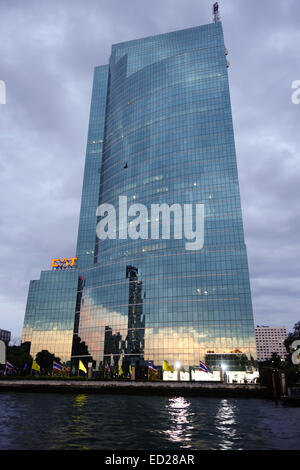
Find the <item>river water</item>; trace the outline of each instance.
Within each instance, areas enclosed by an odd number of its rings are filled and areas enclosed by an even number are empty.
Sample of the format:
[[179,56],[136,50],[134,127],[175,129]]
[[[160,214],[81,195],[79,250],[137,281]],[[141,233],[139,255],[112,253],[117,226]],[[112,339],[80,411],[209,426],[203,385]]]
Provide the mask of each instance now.
[[36,450],[57,449],[148,450],[186,450],[222,449],[226,450],[239,449],[300,449],[300,408],[287,408],[268,400],[254,399],[186,398],[158,397],[119,395],[26,393],[0,393],[0,449],[15,449]]

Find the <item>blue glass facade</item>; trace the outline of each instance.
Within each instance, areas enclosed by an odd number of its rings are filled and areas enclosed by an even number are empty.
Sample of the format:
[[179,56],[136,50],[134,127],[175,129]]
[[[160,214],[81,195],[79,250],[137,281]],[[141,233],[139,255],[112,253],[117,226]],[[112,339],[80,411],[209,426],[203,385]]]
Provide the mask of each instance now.
[[160,367],[165,359],[171,364],[178,361],[186,369],[199,365],[199,360],[204,360],[217,369],[223,354],[229,364],[247,358],[255,358],[255,340],[246,250],[244,239],[229,91],[226,56],[221,22],[120,44],[113,45],[109,67],[99,204],[108,203],[118,208],[120,195],[128,197],[128,204],[141,203],[150,208],[151,204],[181,204],[202,203],[205,207],[205,238],[203,250],[186,251],[185,240],[119,239],[96,240],[95,263],[82,270],[84,281],[80,311],[79,336],[84,342],[96,368],[106,364],[117,367],[120,360],[126,369],[128,363],[140,365],[146,360],[150,360]]
[[97,66],[94,71],[94,76],[89,126],[84,176],[78,234],[76,255],[79,259],[77,264],[79,268],[91,265],[94,261],[97,217],[96,216],[96,208],[98,204],[100,185],[100,175],[101,169],[104,134],[104,128],[107,88],[108,74],[108,66]]
[[22,336],[22,343],[30,343],[30,354],[35,358],[36,354],[42,350],[46,350],[58,357],[64,362],[70,361],[73,337],[74,320],[78,283],[78,278],[77,269],[66,271],[42,271],[40,280],[34,280],[30,282]]
[[[113,45],[109,64],[95,69],[77,248],[78,268],[71,276],[81,276],[78,292],[74,297],[76,309],[72,358],[75,365],[81,360],[86,364],[92,361],[94,370],[121,365],[125,375],[131,366],[136,366],[137,375],[143,376],[143,365],[149,360],[159,367],[167,360],[172,366],[178,361],[185,370],[196,369],[203,360],[217,371],[222,360],[233,370],[250,368],[256,356],[253,317],[246,250],[244,239],[225,49],[221,22],[193,28]],[[120,196],[127,196],[128,205],[140,203],[150,209],[151,204],[203,204],[205,209],[204,232],[204,247],[200,250],[186,250],[186,239],[153,239],[150,235],[151,221],[149,217],[149,238],[118,238],[102,240],[96,237],[96,210],[99,204],[109,203],[118,209]]]

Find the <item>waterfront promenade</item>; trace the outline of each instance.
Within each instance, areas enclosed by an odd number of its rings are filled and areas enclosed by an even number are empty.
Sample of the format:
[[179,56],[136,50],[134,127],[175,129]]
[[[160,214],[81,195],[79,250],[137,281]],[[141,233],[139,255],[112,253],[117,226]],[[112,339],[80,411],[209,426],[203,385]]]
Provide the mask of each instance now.
[[128,381],[98,381],[92,380],[88,381],[66,380],[27,380],[5,379],[0,381],[0,392],[14,391],[29,392],[49,392],[98,393],[135,394],[179,396],[200,396],[223,397],[271,398],[271,392],[265,387],[258,384],[226,384],[219,382],[150,382]]

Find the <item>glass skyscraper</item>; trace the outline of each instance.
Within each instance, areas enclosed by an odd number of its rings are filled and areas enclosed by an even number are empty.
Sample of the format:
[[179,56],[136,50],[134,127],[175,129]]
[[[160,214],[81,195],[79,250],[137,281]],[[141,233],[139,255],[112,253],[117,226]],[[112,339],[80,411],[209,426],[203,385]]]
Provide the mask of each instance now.
[[[173,366],[177,363],[187,373],[198,370],[200,360],[216,372],[225,361],[228,371],[251,370],[256,356],[254,328],[246,249],[244,237],[229,90],[226,52],[221,21],[202,26],[113,45],[109,65],[95,67],[77,247],[78,266],[72,270],[44,272],[41,281],[32,281],[24,323],[23,340],[34,344],[36,335],[52,338],[64,331],[73,368],[77,368],[79,359],[93,365],[93,370],[118,370],[120,364],[125,375],[134,367],[136,377],[144,377],[148,360],[161,370],[164,360]],[[120,224],[119,200],[126,195],[128,206],[141,203],[150,210],[152,204],[204,205],[204,244],[202,249],[186,250],[186,239],[174,237],[177,221],[170,215],[171,237],[151,236],[151,214],[148,219],[149,235],[132,238],[124,236],[124,225]],[[103,240],[97,237],[96,229],[102,217],[96,215],[97,207],[104,204],[114,206],[117,212],[116,237]],[[60,354],[54,339],[42,345],[52,353]],[[163,220],[160,216],[157,221],[162,231]],[[128,216],[128,231],[134,218]],[[163,378],[171,378],[167,371]],[[74,338],[70,342],[70,329]]]

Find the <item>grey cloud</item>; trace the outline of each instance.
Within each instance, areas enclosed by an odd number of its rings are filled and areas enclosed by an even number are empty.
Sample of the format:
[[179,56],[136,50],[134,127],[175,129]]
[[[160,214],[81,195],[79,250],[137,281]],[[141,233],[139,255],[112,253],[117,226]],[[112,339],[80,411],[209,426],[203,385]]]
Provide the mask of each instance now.
[[[21,336],[29,280],[38,277],[41,269],[48,269],[51,257],[73,255],[75,249],[92,80],[93,66],[108,63],[111,44],[141,37],[212,22],[212,0],[125,0],[85,0],[53,0],[49,2],[41,0],[3,0],[0,5],[2,24],[0,34],[0,78],[7,84],[7,105],[0,105],[0,125],[1,217],[0,221],[1,261],[0,327],[12,330],[14,336]],[[300,78],[299,61],[299,30],[300,4],[295,0],[238,0],[220,1],[225,40],[231,64],[229,74],[246,241],[248,250],[255,320],[259,324],[285,325],[290,329],[298,319],[299,237],[299,221],[297,217],[299,205],[299,123],[300,107],[291,103],[291,82]]]

